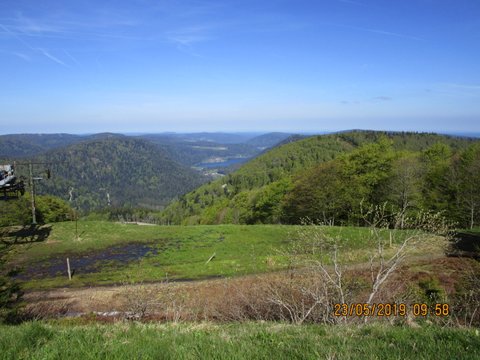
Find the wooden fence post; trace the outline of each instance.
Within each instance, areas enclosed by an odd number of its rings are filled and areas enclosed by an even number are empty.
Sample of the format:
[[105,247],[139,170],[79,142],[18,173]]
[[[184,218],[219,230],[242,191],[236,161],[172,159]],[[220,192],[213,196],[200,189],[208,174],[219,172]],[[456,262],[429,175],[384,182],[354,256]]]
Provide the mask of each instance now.
[[69,258],[67,258],[67,268],[69,280],[73,279],[72,278],[71,274],[71,270],[70,265]]

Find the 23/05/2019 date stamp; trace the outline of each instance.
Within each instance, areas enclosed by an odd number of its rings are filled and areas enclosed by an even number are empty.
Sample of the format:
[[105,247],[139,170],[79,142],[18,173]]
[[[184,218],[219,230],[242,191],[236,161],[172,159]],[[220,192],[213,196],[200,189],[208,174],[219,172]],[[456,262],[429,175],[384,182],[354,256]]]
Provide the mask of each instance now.
[[337,302],[334,307],[334,316],[343,317],[394,317],[398,316],[403,317],[410,315],[417,317],[435,316],[440,317],[446,317],[450,315],[450,304],[440,303],[430,305],[423,303],[416,303],[408,305],[403,303],[399,304],[393,303],[374,303],[370,304],[366,303],[338,304]]

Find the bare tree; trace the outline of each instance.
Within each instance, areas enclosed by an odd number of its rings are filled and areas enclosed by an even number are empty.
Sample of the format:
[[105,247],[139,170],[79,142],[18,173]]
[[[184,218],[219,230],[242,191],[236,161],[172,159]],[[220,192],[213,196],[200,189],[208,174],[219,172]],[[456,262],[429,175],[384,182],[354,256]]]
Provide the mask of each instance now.
[[480,147],[476,152],[473,151],[467,152],[460,161],[459,168],[459,199],[463,207],[468,211],[469,219],[469,226],[471,230],[475,225],[475,221],[480,208],[480,193],[479,189],[480,177]]
[[[354,300],[351,287],[344,275],[348,267],[341,259],[342,245],[342,228],[338,228],[340,232],[336,237],[328,235],[326,226],[306,220],[303,224],[310,224],[296,229],[295,238],[287,251],[290,266],[291,278],[296,277],[297,281],[291,281],[289,298],[284,290],[272,291],[270,298],[272,302],[284,308],[287,312],[291,321],[297,323],[301,323],[312,317],[315,312],[324,309],[330,309],[330,315],[322,318],[322,322],[344,322],[348,320],[345,316],[334,318],[332,309],[334,304],[346,304]],[[399,268],[410,252],[418,247],[419,243],[436,237],[436,235],[449,236],[451,225],[439,214],[421,212],[412,217],[404,217],[403,224],[406,230],[400,231],[389,228],[393,218],[398,218],[398,214],[387,211],[388,203],[377,206],[370,206],[366,208],[361,204],[361,215],[363,222],[369,226],[368,239],[373,248],[369,257],[370,281],[368,296],[364,302],[358,299],[354,302],[371,305],[374,301],[386,283]],[[294,297],[291,293],[299,293],[309,296],[310,300],[306,303],[302,297]],[[297,280],[306,278],[305,273],[316,281],[305,282]],[[301,299],[300,303],[295,303],[295,299]]]
[[147,316],[152,314],[154,310],[158,305],[158,302],[156,296],[156,291],[152,287],[142,283],[136,284],[132,281],[124,282],[122,294],[125,312],[124,314],[126,319],[133,320],[142,320]]
[[345,303],[347,295],[343,275],[343,270],[338,257],[340,250],[340,237],[332,237],[325,232],[325,226],[321,223],[315,223],[308,219],[304,219],[301,227],[297,228],[292,237],[291,244],[283,254],[289,261],[288,277],[284,277],[283,281],[270,284],[269,289],[269,301],[285,311],[287,315],[286,320],[300,324],[308,320],[326,323],[334,323],[340,320],[346,321],[345,317],[340,319],[333,316],[333,308],[335,303]]
[[[398,268],[411,250],[415,249],[419,242],[426,241],[433,236],[438,235],[445,237],[451,237],[451,232],[452,224],[445,219],[440,213],[420,212],[412,217],[407,217],[402,220],[403,226],[407,230],[399,232],[389,228],[389,217],[398,218],[399,214],[390,214],[386,211],[387,203],[380,206],[372,206],[366,211],[362,211],[362,217],[365,222],[369,224],[371,236],[376,245],[375,250],[370,256],[371,290],[366,303],[371,304],[382,286]],[[399,243],[393,255],[387,256],[385,248],[388,243],[391,248],[393,243]]]
[[302,324],[307,321],[316,322],[330,323],[334,321],[331,310],[333,306],[330,295],[331,289],[327,281],[317,276],[312,270],[312,268],[306,268],[301,270],[297,269],[294,273],[290,273],[290,276],[284,276],[280,275],[270,279],[266,286],[267,296],[267,302],[275,306],[280,320],[285,320],[297,324]]
[[407,157],[403,157],[395,161],[391,177],[387,187],[388,196],[397,209],[397,215],[395,225],[396,228],[404,229],[405,225],[405,219],[409,210],[417,207],[421,191],[421,182],[423,171],[419,158],[412,156]]

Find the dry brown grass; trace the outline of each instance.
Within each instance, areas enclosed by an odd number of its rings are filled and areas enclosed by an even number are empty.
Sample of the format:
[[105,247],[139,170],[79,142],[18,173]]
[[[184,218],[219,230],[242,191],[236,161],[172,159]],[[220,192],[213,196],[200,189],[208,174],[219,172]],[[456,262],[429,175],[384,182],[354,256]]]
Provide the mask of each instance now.
[[[25,295],[28,315],[32,318],[44,318],[62,316],[68,313],[97,313],[118,312],[118,318],[126,318],[125,314],[133,314],[135,319],[166,321],[216,321],[281,320],[291,322],[309,322],[334,323],[340,320],[332,316],[332,305],[339,300],[331,288],[322,287],[322,279],[317,277],[315,273],[304,269],[291,272],[286,271],[226,279],[220,279],[183,283],[166,283],[144,284],[76,289],[61,289],[32,292]],[[463,284],[468,287],[468,281],[478,279],[479,269],[478,263],[471,259],[439,257],[429,259],[422,257],[408,262],[389,280],[374,302],[405,303],[427,301],[419,283],[431,280],[440,289],[445,301],[464,308],[459,309],[467,320],[455,319],[455,321],[464,323],[478,316],[472,308],[465,309],[467,304],[457,299],[457,289]],[[370,273],[368,267],[357,265],[344,270],[345,286],[349,302],[363,302],[369,291],[368,287]],[[318,300],[319,302],[308,316],[302,319],[305,312]],[[471,296],[473,306],[477,306],[478,299]],[[359,322],[361,319],[349,318],[349,322]],[[402,319],[389,318],[384,321],[398,321]],[[464,290],[462,296],[466,296]]]

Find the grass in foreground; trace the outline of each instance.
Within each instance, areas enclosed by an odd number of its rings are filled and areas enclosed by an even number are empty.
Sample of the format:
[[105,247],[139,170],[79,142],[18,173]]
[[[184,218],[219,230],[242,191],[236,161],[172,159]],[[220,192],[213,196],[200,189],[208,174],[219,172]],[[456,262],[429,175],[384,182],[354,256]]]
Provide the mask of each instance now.
[[409,359],[478,359],[480,355],[480,338],[478,330],[471,330],[433,327],[413,328],[372,325],[362,327],[346,326],[329,327],[325,326],[298,326],[275,323],[253,323],[214,325],[209,323],[189,324],[145,324],[119,323],[108,325],[91,324],[87,325],[75,325],[59,322],[49,324],[34,322],[12,327],[0,326],[0,358],[5,359],[144,359]]
[[[74,222],[55,223],[46,227],[40,239],[30,236],[12,236],[12,231],[3,231],[3,238],[15,244],[9,258],[10,265],[26,269],[26,273],[30,272],[34,277],[24,284],[26,288],[43,288],[63,286],[78,286],[108,284],[117,284],[127,280],[135,282],[164,280],[167,273],[169,279],[183,280],[266,272],[284,268],[287,263],[282,253],[300,227],[294,226],[270,225],[160,226],[144,226],[96,221],[80,221],[78,225],[77,240]],[[64,264],[67,256],[74,265],[77,259],[100,253],[113,246],[132,244],[150,244],[157,253],[127,263],[113,259],[105,259],[98,262],[98,270],[87,274],[81,267],[75,269],[75,275],[72,281],[68,280]],[[367,262],[370,250],[375,246],[369,239],[369,229],[348,227],[340,228],[325,228],[326,233],[340,239],[341,251],[345,263]],[[45,275],[35,273],[35,265],[54,263],[55,260],[61,264],[56,273]],[[426,243],[418,252],[432,253],[430,248],[425,252]],[[214,254],[212,261],[206,262]],[[434,249],[438,251],[441,246]]]

